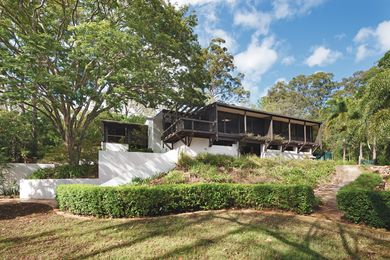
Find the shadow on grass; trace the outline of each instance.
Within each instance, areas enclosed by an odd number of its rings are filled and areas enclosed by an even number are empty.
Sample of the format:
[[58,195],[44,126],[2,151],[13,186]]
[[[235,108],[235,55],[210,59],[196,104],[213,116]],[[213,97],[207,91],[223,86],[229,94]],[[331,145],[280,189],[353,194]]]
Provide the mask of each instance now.
[[[110,225],[110,226],[94,230],[95,231],[110,231],[110,233],[114,233],[121,230],[126,230],[133,227],[134,225],[138,225],[142,224],[151,225],[142,235],[129,241],[124,242],[109,246],[103,249],[95,250],[89,253],[75,256],[71,256],[69,255],[64,258],[75,259],[94,257],[100,254],[112,251],[112,250],[130,247],[138,243],[140,243],[146,240],[154,237],[172,235],[192,225],[196,225],[204,222],[213,218],[213,214],[206,214],[206,215],[197,217],[193,220],[187,221],[187,219],[181,223],[177,223],[177,217],[173,216],[162,217],[157,219],[148,219],[132,220],[116,225]],[[161,226],[161,219],[167,219],[165,225]]]

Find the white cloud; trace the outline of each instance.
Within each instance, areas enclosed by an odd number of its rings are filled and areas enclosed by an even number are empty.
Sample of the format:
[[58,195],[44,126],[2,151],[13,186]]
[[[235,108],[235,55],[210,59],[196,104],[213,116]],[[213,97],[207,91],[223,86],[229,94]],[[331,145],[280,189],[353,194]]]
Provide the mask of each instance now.
[[332,50],[323,46],[319,46],[314,49],[312,54],[306,59],[305,63],[310,67],[319,66],[323,66],[328,65],[333,63],[342,56],[341,52],[335,51]]
[[274,0],[272,4],[273,6],[273,12],[276,19],[281,19],[291,17],[298,14],[304,14],[310,12],[312,8],[313,8],[323,3],[326,0]]
[[207,40],[210,41],[212,37],[213,38],[221,38],[225,40],[226,41],[224,45],[226,46],[229,51],[229,52],[234,53],[237,48],[237,43],[235,39],[227,32],[221,29],[207,28],[206,29],[207,34],[208,32],[208,36],[212,36]]
[[382,22],[378,24],[376,28],[368,27],[361,28],[355,36],[353,41],[357,44],[355,57],[356,61],[360,61],[368,57],[376,54],[380,54],[389,50],[390,50],[390,20]]
[[361,28],[358,32],[354,38],[354,41],[357,42],[361,42],[366,40],[374,34],[374,31],[370,28]]
[[357,47],[356,56],[355,55],[356,61],[360,61],[371,55],[371,53],[372,53],[370,49],[368,49],[366,44],[362,44]]
[[261,80],[261,76],[271,68],[276,61],[278,57],[277,51],[274,48],[274,41],[273,37],[268,37],[261,42],[254,40],[250,43],[246,50],[240,53],[235,56],[235,63],[239,71],[244,73],[245,77],[243,81],[243,86],[247,89],[251,91],[251,98],[258,98],[258,85]]
[[283,65],[288,65],[286,66],[293,64],[295,62],[295,58],[292,56],[287,56],[283,58],[281,62]]
[[261,44],[257,41],[252,41],[246,50],[240,53],[235,56],[235,62],[239,70],[249,75],[252,74],[256,74],[260,76],[264,73],[276,62],[278,55],[276,51],[272,48],[275,40],[271,37],[267,37]]
[[235,25],[239,25],[257,30],[258,34],[268,34],[270,25],[272,21],[272,16],[271,14],[259,11],[254,11],[248,12],[244,11],[239,11],[234,14],[234,23]]
[[379,24],[376,30],[376,36],[380,45],[382,51],[388,51],[390,48],[390,19],[389,21],[385,21]]

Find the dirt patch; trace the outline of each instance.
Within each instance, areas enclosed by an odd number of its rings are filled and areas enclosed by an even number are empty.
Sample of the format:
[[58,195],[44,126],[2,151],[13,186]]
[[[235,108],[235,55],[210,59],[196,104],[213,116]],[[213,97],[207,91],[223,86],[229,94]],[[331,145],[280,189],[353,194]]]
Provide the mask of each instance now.
[[55,201],[44,200],[40,201],[35,200],[33,201],[21,201],[18,199],[0,199],[0,220],[8,219],[12,219],[16,218],[39,214],[47,214],[53,211],[56,205]]
[[315,195],[320,198],[322,203],[320,206],[319,210],[312,215],[318,215],[325,218],[329,219],[333,219],[340,220],[343,214],[337,208],[337,204],[336,199],[337,191],[342,187],[355,180],[362,172],[359,166],[342,165],[344,166],[336,166],[336,173],[333,177],[330,183],[324,184],[315,189]]

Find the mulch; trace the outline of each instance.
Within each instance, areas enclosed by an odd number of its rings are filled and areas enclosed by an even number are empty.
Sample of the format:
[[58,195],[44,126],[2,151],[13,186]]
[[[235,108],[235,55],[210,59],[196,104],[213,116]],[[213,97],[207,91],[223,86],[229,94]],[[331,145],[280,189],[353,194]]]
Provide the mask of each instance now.
[[25,202],[18,199],[0,199],[0,220],[6,220],[29,216],[37,214],[48,214],[52,212],[55,207],[55,203],[51,201],[27,201]]

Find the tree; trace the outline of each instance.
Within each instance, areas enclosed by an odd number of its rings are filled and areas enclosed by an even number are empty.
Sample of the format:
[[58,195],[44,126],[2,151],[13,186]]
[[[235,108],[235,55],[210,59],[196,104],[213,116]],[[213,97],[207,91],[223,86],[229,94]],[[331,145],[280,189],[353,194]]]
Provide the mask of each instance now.
[[327,101],[331,96],[331,95],[338,87],[333,80],[333,74],[321,72],[318,72],[308,76],[302,75],[297,76],[291,79],[288,83],[284,82],[278,82],[268,90],[267,95],[260,100],[259,104],[262,109],[267,111],[285,114],[292,116],[303,117],[313,119],[319,119],[321,109],[325,106]]
[[377,149],[376,148],[378,142],[390,146],[390,69],[384,69],[370,80],[361,101],[362,107],[364,107],[364,118],[366,127],[367,141],[372,144],[373,160],[376,160]]
[[245,90],[241,83],[244,76],[242,73],[235,73],[236,68],[234,64],[234,58],[223,45],[226,41],[220,38],[212,39],[210,45],[204,50],[204,54],[206,62],[206,68],[210,82],[208,90],[209,98],[210,102],[218,101],[231,102],[241,102],[246,101],[249,97],[249,91]]
[[346,143],[348,136],[347,126],[348,114],[348,107],[347,102],[345,98],[339,98],[337,99],[332,99],[328,101],[329,105],[330,105],[331,113],[327,121],[327,126],[334,127],[337,129],[338,133],[343,136],[340,139],[342,142],[343,157],[343,161],[347,160],[346,159]]
[[178,9],[162,0],[94,1],[90,0],[50,1],[21,1],[5,0],[0,2],[0,91],[2,98],[15,101],[34,108],[49,119],[63,140],[71,164],[78,164],[84,139],[89,126],[101,113],[120,106],[129,100],[151,107],[181,100],[191,100],[195,102],[201,102],[206,84],[206,77],[201,49],[193,32],[196,20],[193,15],[186,16],[186,9]]

